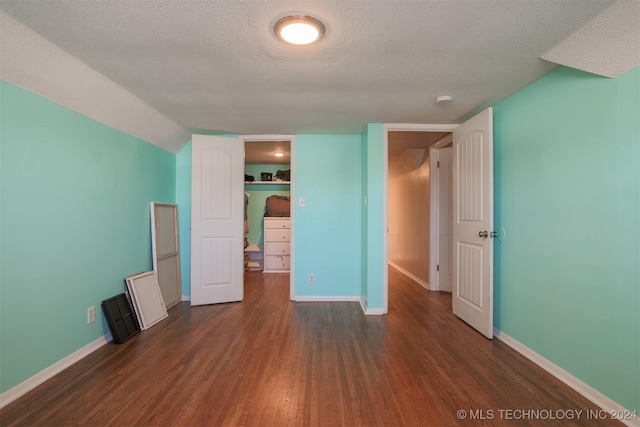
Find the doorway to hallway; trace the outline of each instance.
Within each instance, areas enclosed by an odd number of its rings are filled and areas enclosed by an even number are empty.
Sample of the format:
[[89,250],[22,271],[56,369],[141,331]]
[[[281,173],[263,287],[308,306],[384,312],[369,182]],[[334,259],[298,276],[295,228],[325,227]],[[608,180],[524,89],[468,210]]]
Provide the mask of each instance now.
[[448,245],[452,234],[451,219],[451,131],[416,130],[388,130],[387,135],[388,139],[387,196],[388,264],[428,290],[451,290],[449,272],[451,250]]

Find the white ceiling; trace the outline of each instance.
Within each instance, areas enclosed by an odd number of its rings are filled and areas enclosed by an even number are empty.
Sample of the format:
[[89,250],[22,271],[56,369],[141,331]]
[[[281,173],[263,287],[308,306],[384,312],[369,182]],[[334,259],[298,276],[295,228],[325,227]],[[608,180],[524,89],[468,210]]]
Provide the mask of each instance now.
[[[11,38],[17,39],[15,27],[9,27],[10,17],[123,88],[168,119],[166,126],[174,141],[157,144],[175,153],[186,141],[184,134],[176,133],[173,124],[188,132],[213,131],[241,134],[361,133],[366,123],[456,123],[483,107],[496,103],[554,69],[557,65],[539,58],[574,33],[612,4],[614,0],[389,0],[385,1],[345,0],[292,1],[272,0],[182,0],[178,1],[152,0],[1,0],[2,16],[0,70],[22,82],[55,66],[56,57],[41,58],[40,70],[25,72],[9,70],[8,60],[31,53],[15,39],[16,49],[5,48]],[[319,44],[303,47],[285,45],[274,36],[272,26],[282,16],[293,13],[312,14],[324,22],[328,31]],[[435,103],[436,95],[450,94],[455,100],[442,106]],[[111,92],[103,92],[99,99],[106,104]]]
[[640,66],[640,0],[619,0],[542,56],[545,60],[603,76],[614,78],[633,68]]

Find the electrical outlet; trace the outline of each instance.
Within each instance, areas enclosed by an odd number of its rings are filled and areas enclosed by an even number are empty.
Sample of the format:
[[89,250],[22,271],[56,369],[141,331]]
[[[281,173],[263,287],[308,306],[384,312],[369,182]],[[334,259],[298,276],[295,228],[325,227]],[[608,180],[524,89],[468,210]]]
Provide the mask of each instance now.
[[91,323],[95,322],[96,319],[95,306],[92,306],[87,309],[87,324],[91,324]]
[[310,273],[308,276],[308,283],[311,284],[315,284],[315,275],[314,273]]

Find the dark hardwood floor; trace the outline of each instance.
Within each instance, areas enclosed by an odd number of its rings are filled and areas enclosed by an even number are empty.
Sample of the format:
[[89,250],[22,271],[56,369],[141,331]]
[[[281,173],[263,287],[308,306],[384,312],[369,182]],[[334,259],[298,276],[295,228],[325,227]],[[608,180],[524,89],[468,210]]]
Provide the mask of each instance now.
[[290,303],[287,274],[247,273],[243,303],[192,307],[183,302],[169,310],[170,317],[121,345],[109,343],[0,411],[0,425],[223,426],[432,426],[523,425],[544,426],[567,425],[613,425],[611,420],[587,419],[586,411],[599,408],[499,341],[486,339],[451,314],[451,294],[430,293],[390,268],[389,314],[385,316],[363,316],[358,302]]

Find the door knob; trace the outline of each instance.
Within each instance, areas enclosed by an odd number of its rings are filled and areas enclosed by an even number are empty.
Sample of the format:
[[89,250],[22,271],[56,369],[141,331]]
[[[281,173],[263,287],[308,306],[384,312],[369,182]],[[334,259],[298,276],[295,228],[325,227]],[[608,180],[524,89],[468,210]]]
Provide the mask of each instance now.
[[491,231],[489,235],[491,238],[495,238],[498,237],[498,232],[496,231]]
[[479,237],[483,238],[487,238],[488,237],[488,233],[485,229],[485,231],[480,231],[479,233]]

